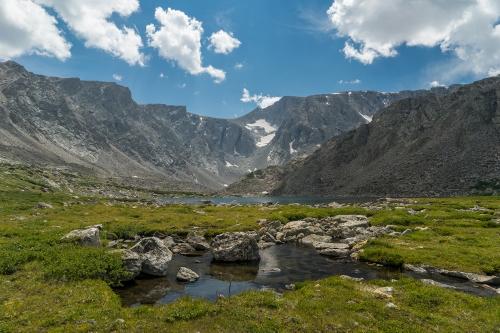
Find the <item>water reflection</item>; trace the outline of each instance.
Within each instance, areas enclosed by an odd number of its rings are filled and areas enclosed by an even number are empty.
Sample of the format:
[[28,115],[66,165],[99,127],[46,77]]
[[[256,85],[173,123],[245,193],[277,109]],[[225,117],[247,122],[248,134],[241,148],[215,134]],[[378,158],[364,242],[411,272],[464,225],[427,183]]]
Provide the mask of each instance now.
[[[317,254],[313,249],[289,244],[285,244],[261,250],[261,260],[259,264],[234,264],[212,263],[212,256],[208,253],[198,257],[175,256],[169,267],[168,276],[164,278],[146,279],[139,279],[133,285],[117,290],[123,301],[124,305],[131,306],[142,304],[161,304],[171,302],[178,298],[186,295],[214,300],[220,295],[228,296],[252,289],[270,288],[280,291],[284,290],[285,285],[299,281],[319,279],[334,275],[346,275],[368,279],[383,279],[399,277],[400,273],[394,272],[360,263],[348,261],[336,261]],[[175,276],[180,266],[188,267],[200,275],[200,279],[193,283],[181,283],[176,281]]]

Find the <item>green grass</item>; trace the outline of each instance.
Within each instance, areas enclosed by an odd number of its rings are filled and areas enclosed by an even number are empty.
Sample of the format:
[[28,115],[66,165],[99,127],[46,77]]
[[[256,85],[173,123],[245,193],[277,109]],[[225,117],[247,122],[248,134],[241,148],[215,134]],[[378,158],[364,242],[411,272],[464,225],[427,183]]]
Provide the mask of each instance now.
[[[385,236],[368,244],[361,255],[361,259],[382,264],[424,264],[447,269],[486,274],[500,274],[500,224],[495,222],[500,216],[500,198],[496,197],[462,198],[421,199],[413,206],[402,209],[385,210],[376,212],[371,219],[372,223],[378,225],[393,225],[400,226],[399,231],[409,228],[422,227],[427,227],[428,230],[416,231],[407,235],[399,237]],[[466,211],[477,205],[488,211]],[[413,216],[407,212],[410,208],[420,212]]]
[[[500,217],[500,197],[420,199],[401,210],[396,202],[386,209],[372,211],[354,206],[337,209],[291,205],[264,207],[225,207],[176,205],[160,207],[138,201],[112,201],[97,197],[78,197],[63,191],[42,192],[45,182],[42,171],[33,172],[28,168],[6,169],[2,166],[0,181],[0,332],[163,332],[458,332],[500,332],[500,297],[482,298],[426,285],[412,279],[393,281],[354,282],[333,277],[317,282],[299,283],[297,290],[279,296],[271,292],[250,292],[214,303],[185,298],[167,306],[128,308],[122,307],[120,300],[111,287],[120,283],[126,276],[119,259],[104,248],[83,248],[59,241],[69,230],[103,223],[102,242],[117,238],[131,238],[138,234],[150,235],[156,232],[184,234],[196,229],[210,236],[227,231],[256,230],[260,219],[274,219],[283,222],[309,217],[323,217],[344,214],[366,214],[374,225],[395,225],[401,231],[408,228],[425,227],[429,229],[398,237],[387,236],[368,242],[360,259],[397,267],[405,263],[424,264],[451,269],[498,275],[500,267],[500,228],[495,221]],[[393,298],[386,300],[372,291],[379,285],[391,285],[395,290]],[[52,203],[53,209],[37,209],[38,202]],[[488,211],[466,211],[477,205]],[[386,308],[388,301],[397,304],[397,309]],[[417,211],[413,216],[409,209]]]
[[[375,281],[368,283],[360,283],[333,277],[317,282],[306,282],[298,285],[298,290],[280,296],[270,292],[249,292],[213,303],[207,301],[184,298],[168,306],[125,308],[121,306],[119,299],[105,283],[97,280],[51,284],[46,283],[37,264],[30,264],[21,272],[8,276],[0,276],[0,330],[4,332],[32,332],[39,331],[62,332],[154,332],[308,332],[494,332],[499,330],[500,298],[482,298],[426,285],[411,279],[403,279],[393,282]],[[392,286],[394,290],[393,298],[384,298],[372,291],[379,286]],[[396,309],[385,307],[389,301],[397,305]]]

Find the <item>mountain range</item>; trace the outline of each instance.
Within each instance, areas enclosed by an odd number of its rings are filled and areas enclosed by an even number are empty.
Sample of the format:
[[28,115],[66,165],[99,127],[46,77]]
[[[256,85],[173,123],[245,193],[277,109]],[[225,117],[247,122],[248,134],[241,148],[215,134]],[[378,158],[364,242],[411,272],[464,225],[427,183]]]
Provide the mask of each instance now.
[[134,180],[140,179],[154,183],[160,180],[175,189],[218,190],[250,172],[270,166],[282,166],[293,160],[300,160],[311,154],[329,139],[368,123],[378,111],[401,99],[426,93],[423,91],[394,93],[364,92],[346,92],[303,97],[285,97],[265,109],[258,108],[242,117],[234,119],[218,119],[188,113],[185,106],[151,105],[140,105],[133,100],[129,89],[114,83],[86,81],[75,78],[57,78],[33,74],[14,61],[0,62],[0,161],[14,162],[72,169],[105,177]]
[[250,174],[240,182],[232,185],[228,190],[232,192],[265,191],[283,195],[364,196],[439,196],[478,193],[486,194],[500,193],[500,77],[493,77],[465,85],[436,89],[397,101],[375,114],[373,121],[329,140],[305,159],[289,164],[282,168],[271,168]]

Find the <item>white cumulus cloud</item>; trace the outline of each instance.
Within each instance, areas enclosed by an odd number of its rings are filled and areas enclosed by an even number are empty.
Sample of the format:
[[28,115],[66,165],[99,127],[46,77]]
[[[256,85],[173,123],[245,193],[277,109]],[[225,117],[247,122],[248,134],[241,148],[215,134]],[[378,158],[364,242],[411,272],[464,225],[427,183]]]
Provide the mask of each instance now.
[[118,74],[113,74],[112,76],[114,80],[119,82],[123,80],[123,79],[122,75]]
[[71,47],[57,27],[57,20],[52,16],[40,5],[30,0],[0,0],[0,59],[8,59],[20,56],[26,54],[37,54],[47,56],[55,57],[61,60],[65,60],[71,56]]
[[142,39],[138,33],[133,29],[129,27],[119,27],[114,23],[109,20],[113,13],[123,17],[127,17],[139,10],[139,0],[84,0],[34,0],[45,6],[52,7],[74,33],[85,41],[85,46],[87,47],[100,49],[122,59],[132,65],[144,65],[144,55],[140,50],[143,45]]
[[209,47],[213,49],[215,53],[224,54],[228,54],[230,53],[241,45],[240,41],[234,37],[232,33],[229,33],[223,30],[214,33],[209,37],[210,45]]
[[[51,56],[64,60],[71,56],[71,45],[64,37],[57,27],[56,15],[64,21],[71,31],[84,40],[86,47],[98,48],[124,60],[131,65],[144,65],[144,56],[139,49],[143,46],[141,36],[129,27],[119,27],[108,19],[114,14],[126,17],[140,9],[138,0],[109,0],[105,1],[97,0],[1,0],[0,5],[0,57],[9,58],[32,53]],[[49,13],[48,9],[53,10],[54,14]]]
[[361,80],[359,79],[354,79],[352,80],[339,80],[338,82],[339,84],[348,85],[356,85],[361,83]]
[[201,49],[201,39],[204,31],[201,22],[195,19],[190,17],[181,11],[169,8],[165,10],[158,6],[155,12],[155,18],[160,24],[159,29],[153,24],[149,24],[146,28],[147,35],[149,40],[149,45],[157,49],[161,57],[174,62],[180,67],[193,75],[208,74],[214,78],[215,82],[219,83],[225,80],[225,72],[212,66],[203,67]]
[[274,104],[279,101],[283,97],[274,97],[272,96],[259,94],[251,95],[248,89],[244,88],[242,96],[240,100],[245,103],[255,103],[259,108],[264,109]]
[[335,0],[327,12],[339,36],[348,38],[343,49],[345,56],[359,61],[365,64],[370,64],[378,57],[395,57],[398,53],[397,49],[400,45],[431,47],[439,46],[443,52],[453,52],[459,61],[453,70],[457,74],[472,73],[478,75],[495,75],[500,73],[500,26],[498,22],[500,15],[500,0],[420,0],[416,1],[400,0],[386,0],[382,1],[370,0]]

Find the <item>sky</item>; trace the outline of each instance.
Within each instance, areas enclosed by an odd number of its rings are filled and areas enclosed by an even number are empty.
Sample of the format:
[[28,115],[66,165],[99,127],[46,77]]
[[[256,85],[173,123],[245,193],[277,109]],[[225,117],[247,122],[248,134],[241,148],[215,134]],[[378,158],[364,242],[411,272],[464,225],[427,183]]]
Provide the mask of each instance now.
[[160,103],[172,105],[186,105],[190,112],[214,117],[231,118],[240,116],[257,107],[267,107],[283,96],[303,96],[341,91],[361,90],[396,91],[467,82],[500,74],[500,0],[261,0],[245,1],[223,0],[2,0],[0,4],[0,60],[15,60],[34,73],[64,77],[78,77],[85,80],[113,81],[130,88],[134,99],[139,103]]

